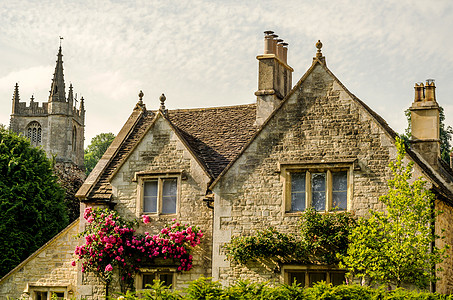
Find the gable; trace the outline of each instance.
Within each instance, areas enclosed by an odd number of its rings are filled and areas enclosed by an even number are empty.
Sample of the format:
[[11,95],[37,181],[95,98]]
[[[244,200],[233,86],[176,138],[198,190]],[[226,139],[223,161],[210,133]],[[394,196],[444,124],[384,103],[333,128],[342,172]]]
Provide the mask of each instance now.
[[[388,127],[387,123],[347,90],[323,64],[316,62],[297,84],[281,105],[269,118],[233,163],[232,162],[211,186],[215,194],[246,193],[245,198],[252,199],[257,198],[259,193],[253,187],[261,184],[269,187],[267,194],[275,200],[281,199],[283,187],[279,173],[282,165],[302,165],[318,163],[331,164],[342,162],[354,162],[354,168],[358,169],[354,174],[354,187],[358,187],[354,194],[355,203],[360,203],[361,207],[354,207],[364,213],[370,208],[380,205],[376,199],[385,192],[390,174],[388,162],[396,156],[395,139],[396,133]],[[416,166],[425,177],[435,184],[432,178],[435,172],[430,172],[421,159],[409,150],[408,157],[416,162]]]
[[175,129],[161,113],[158,113],[157,117],[142,136],[137,144],[128,154],[123,161],[110,176],[109,180],[113,186],[124,186],[129,184],[136,179],[137,174],[144,173],[154,174],[177,173],[183,173],[190,176],[199,186],[203,187],[203,192],[207,190],[207,185],[210,180],[209,176],[204,168],[193,154],[191,150],[181,138]]

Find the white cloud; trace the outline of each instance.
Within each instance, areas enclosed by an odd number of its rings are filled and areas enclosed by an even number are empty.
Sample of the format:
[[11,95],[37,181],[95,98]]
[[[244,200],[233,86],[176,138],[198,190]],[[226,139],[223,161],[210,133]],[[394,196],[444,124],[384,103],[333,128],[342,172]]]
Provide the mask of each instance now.
[[[0,53],[1,57],[0,86],[0,123],[8,123],[12,88],[16,81],[21,80],[21,94],[31,96],[27,87],[42,89],[41,101],[46,99],[53,69],[27,77],[20,77],[16,72],[38,65],[54,63],[58,45],[58,36],[62,34],[66,82],[72,81],[76,91],[85,97],[87,108],[87,140],[101,131],[118,131],[137,101],[138,90],[143,89],[148,108],[158,108],[158,96],[163,92],[167,95],[168,107],[173,108],[226,105],[252,102],[257,84],[257,62],[254,57],[262,52],[262,31],[272,29],[289,43],[289,63],[295,70],[293,77],[294,84],[311,64],[311,58],[315,53],[314,43],[321,38],[329,67],[350,90],[382,115],[400,133],[405,127],[404,109],[412,102],[412,83],[433,77],[438,84],[438,102],[448,108],[453,88],[449,83],[453,75],[453,43],[449,31],[453,26],[452,4],[448,1],[437,1],[432,6],[421,0],[391,1],[238,1],[106,1],[23,1],[4,1],[0,3]],[[448,115],[451,110],[446,108],[448,124],[453,124]]]

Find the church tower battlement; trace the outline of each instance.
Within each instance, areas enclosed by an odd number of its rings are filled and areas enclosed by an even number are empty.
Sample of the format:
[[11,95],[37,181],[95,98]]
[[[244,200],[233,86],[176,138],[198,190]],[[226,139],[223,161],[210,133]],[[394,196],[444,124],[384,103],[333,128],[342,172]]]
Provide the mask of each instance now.
[[12,112],[10,122],[10,129],[15,132],[22,134],[30,139],[31,144],[35,146],[41,146],[46,152],[49,158],[55,156],[57,163],[71,164],[83,169],[84,164],[84,136],[85,116],[84,97],[80,99],[79,107],[76,106],[78,101],[74,95],[73,86],[70,84],[67,98],[66,94],[63,68],[62,49],[60,44],[57,58],[55,70],[52,81],[48,102],[43,102],[42,105],[35,101],[33,94],[30,100],[29,104],[20,101],[19,90],[19,85],[16,83],[13,94],[12,103]]

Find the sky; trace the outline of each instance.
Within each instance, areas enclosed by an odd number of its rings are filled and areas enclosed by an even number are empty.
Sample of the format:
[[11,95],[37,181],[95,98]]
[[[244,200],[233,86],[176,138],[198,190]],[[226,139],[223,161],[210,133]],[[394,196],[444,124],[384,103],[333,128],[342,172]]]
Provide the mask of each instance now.
[[315,43],[321,39],[328,67],[349,90],[384,118],[395,131],[402,133],[407,125],[404,112],[413,102],[415,83],[435,78],[437,101],[445,110],[446,124],[453,127],[453,2],[448,0],[425,1],[413,0],[322,1],[264,0],[259,1],[229,0],[218,1],[196,0],[135,1],[105,0],[50,1],[0,0],[0,124],[9,125],[14,84],[18,81],[21,101],[29,102],[31,96],[41,103],[48,101],[50,87],[61,35],[66,89],[72,83],[78,98],[84,97],[86,112],[85,148],[95,135],[104,132],[118,133],[137,103],[140,89],[146,94],[143,99],[147,109],[156,109],[160,106],[159,97],[164,92],[167,99],[165,104],[168,109],[221,106],[252,103],[256,101],[258,61],[255,56],[263,54],[264,36],[263,31],[272,30],[288,43],[288,64],[294,69],[293,84],[297,82],[309,67],[316,52]]

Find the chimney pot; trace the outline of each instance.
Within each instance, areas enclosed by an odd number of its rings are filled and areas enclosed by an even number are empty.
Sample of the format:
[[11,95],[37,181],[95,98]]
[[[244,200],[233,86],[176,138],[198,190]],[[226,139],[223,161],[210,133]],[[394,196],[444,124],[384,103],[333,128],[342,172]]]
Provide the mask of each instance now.
[[428,101],[436,102],[435,91],[435,86],[434,79],[428,79],[426,80],[425,91],[425,100]]
[[282,44],[283,40],[281,39],[277,39],[276,42],[277,42],[276,55],[279,60],[283,61],[283,46]]
[[415,93],[414,102],[419,102],[424,100],[424,88],[423,83],[418,83],[420,84],[415,83],[414,90],[415,88]]
[[[273,47],[274,43],[273,38],[271,34],[269,34],[265,36],[264,41],[264,54],[274,54],[273,49]],[[269,32],[273,32],[271,31],[267,31],[264,33]]]
[[283,61],[286,65],[287,63],[287,59],[288,47],[287,49],[288,43],[284,42],[285,43],[281,43],[283,47]]
[[276,54],[277,43],[276,40],[278,37],[278,35],[276,34],[272,34],[270,35],[272,38],[272,54]]

